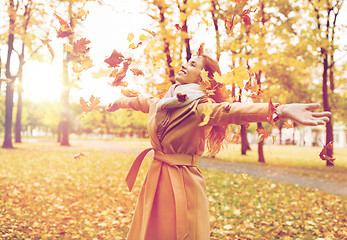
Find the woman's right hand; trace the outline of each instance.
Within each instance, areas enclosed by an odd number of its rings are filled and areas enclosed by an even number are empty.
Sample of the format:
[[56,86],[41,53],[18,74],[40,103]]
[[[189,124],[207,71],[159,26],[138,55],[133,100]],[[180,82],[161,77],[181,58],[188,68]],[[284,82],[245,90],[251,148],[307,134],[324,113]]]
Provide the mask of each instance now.
[[118,102],[113,102],[115,103],[110,103],[108,107],[106,109],[107,112],[114,112],[118,110],[119,108],[120,110],[120,108],[117,103]]

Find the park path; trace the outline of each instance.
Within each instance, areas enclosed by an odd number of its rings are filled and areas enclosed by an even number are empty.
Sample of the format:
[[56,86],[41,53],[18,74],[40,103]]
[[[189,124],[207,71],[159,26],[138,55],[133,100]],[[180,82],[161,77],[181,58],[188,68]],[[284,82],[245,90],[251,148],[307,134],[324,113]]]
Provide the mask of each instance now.
[[[302,169],[287,167],[286,168],[258,163],[251,163],[229,162],[213,158],[201,157],[199,163],[199,167],[204,169],[210,169],[238,174],[245,173],[249,176],[259,178],[268,179],[277,182],[283,182],[299,186],[322,191],[332,194],[344,196],[347,196],[347,182],[334,180],[312,176],[311,175],[319,170]],[[89,148],[91,147],[108,151],[130,154],[138,154],[143,150],[146,143],[139,141],[140,142],[129,141],[129,143],[123,142],[117,143],[113,141],[102,141],[98,140],[94,141],[72,140],[72,144],[80,145],[88,144],[84,146]],[[151,157],[154,155],[150,152],[147,157]],[[305,175],[295,173],[295,172],[307,173]],[[341,174],[347,174],[346,172]]]

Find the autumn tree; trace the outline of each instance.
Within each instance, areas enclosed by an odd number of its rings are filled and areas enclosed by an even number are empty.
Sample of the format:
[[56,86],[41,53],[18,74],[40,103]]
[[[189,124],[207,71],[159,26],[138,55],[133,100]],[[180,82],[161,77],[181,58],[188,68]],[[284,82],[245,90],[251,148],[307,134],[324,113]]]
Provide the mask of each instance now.
[[[334,93],[336,76],[335,75],[336,63],[335,56],[339,46],[336,45],[337,33],[339,27],[337,20],[344,0],[329,1],[317,0],[308,0],[308,10],[310,10],[309,18],[310,17],[309,23],[313,26],[309,33],[312,38],[312,50],[320,55],[317,60],[321,67],[322,71],[322,95],[324,111],[331,111],[331,97]],[[326,143],[333,142],[333,121],[326,122]],[[333,149],[332,147],[327,150],[327,156],[332,157],[333,153]],[[333,166],[332,162],[326,160],[326,166]]]

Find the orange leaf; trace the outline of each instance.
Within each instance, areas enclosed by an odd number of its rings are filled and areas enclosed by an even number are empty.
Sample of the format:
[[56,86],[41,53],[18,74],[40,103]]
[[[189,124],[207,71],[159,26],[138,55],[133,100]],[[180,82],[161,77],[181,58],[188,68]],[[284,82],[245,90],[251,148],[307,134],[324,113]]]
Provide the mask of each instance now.
[[124,56],[120,53],[115,50],[114,50],[109,58],[105,59],[104,62],[108,64],[109,64],[110,67],[115,68],[113,67],[118,67],[121,62],[122,64],[122,62],[124,58]]
[[126,89],[122,89],[121,92],[124,96],[129,97],[136,97],[140,94],[139,93],[138,91]]
[[204,54],[204,47],[205,43],[201,43],[197,53],[198,56],[200,56]]
[[79,159],[81,157],[88,157],[88,153],[82,152],[79,153],[74,156],[74,159]]
[[84,98],[81,97],[80,100],[81,107],[83,112],[90,112],[94,111],[99,110],[100,106],[99,105],[100,101],[98,96],[97,98],[92,95],[91,96],[89,100],[89,104]]
[[260,142],[268,138],[269,134],[269,133],[266,129],[262,128],[258,128],[256,131],[258,132],[258,142]]
[[248,177],[247,173],[242,173],[241,175],[246,181]]
[[56,14],[54,14],[57,18],[58,19],[61,26],[60,27],[57,31],[57,37],[60,38],[64,38],[69,36],[74,33],[73,32],[73,31],[71,27],[66,21]]
[[188,94],[185,94],[177,93],[176,96],[179,102],[184,102],[188,100],[189,99],[187,95]]
[[87,48],[87,46],[85,46],[92,42],[90,41],[85,38],[81,38],[74,42],[73,43],[73,54],[76,56],[82,56],[88,53],[90,49],[91,48]]
[[239,142],[240,135],[239,134],[235,134],[232,136],[231,143],[233,143],[238,144]]
[[334,164],[334,160],[335,162],[336,158],[333,158],[327,155],[327,151],[328,149],[332,149],[333,148],[333,144],[334,143],[330,142],[324,146],[319,155],[320,157],[323,161],[327,161],[331,163],[333,166]]
[[231,21],[227,19],[225,19],[225,26],[227,30],[227,32],[231,32],[232,29],[234,25],[234,21],[235,15],[233,16]]
[[110,76],[115,77],[115,79],[111,84],[111,86],[122,86],[126,87],[127,85],[128,84],[122,81],[126,75],[128,69],[132,61],[132,59],[130,58],[128,58],[124,60],[123,64],[123,68],[122,68],[118,71],[115,70],[111,72]]
[[144,76],[144,74],[142,70],[133,68],[131,69],[130,69],[133,73],[135,76],[140,76],[138,75]]

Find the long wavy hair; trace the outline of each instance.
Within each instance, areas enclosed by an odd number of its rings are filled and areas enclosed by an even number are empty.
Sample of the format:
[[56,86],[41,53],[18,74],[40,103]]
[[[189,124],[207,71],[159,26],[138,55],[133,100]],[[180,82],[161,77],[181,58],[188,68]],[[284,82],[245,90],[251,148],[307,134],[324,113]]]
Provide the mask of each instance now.
[[[204,54],[200,56],[203,58],[203,69],[208,72],[209,81],[211,86],[210,89],[214,91],[214,94],[209,96],[217,103],[226,102],[230,102],[230,98],[229,91],[226,89],[224,84],[218,82],[213,78],[216,72],[221,75],[221,71],[218,62],[207,55]],[[230,134],[230,128],[227,126],[213,126],[206,140],[207,153],[210,155],[214,155],[218,153],[223,147],[227,142],[228,137]]]

